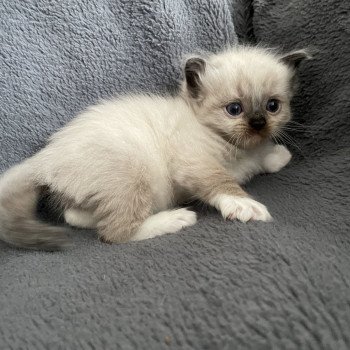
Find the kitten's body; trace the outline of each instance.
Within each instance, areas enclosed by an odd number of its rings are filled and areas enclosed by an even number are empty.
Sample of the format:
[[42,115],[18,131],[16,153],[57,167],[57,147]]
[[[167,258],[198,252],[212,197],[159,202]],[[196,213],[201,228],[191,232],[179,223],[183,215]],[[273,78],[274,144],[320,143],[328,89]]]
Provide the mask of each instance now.
[[[11,169],[2,176],[0,183],[0,238],[19,247],[52,249],[59,248],[63,243],[59,229],[36,221],[34,211],[40,186],[49,186],[52,191],[61,194],[66,206],[65,218],[71,225],[85,227],[97,227],[100,236],[104,241],[117,242],[143,239],[170,232],[175,232],[185,226],[194,224],[196,220],[195,213],[185,209],[170,210],[178,205],[192,199],[199,199],[217,207],[225,217],[245,221],[252,219],[267,221],[271,218],[266,208],[246,195],[239,185],[257,173],[277,171],[290,161],[290,154],[283,146],[273,145],[266,136],[253,135],[247,139],[247,144],[237,144],[218,131],[218,110],[211,109],[217,101],[209,101],[218,93],[213,85],[207,100],[199,101],[198,93],[186,95],[191,91],[191,83],[188,79],[188,87],[183,87],[183,93],[175,97],[147,96],[127,96],[91,107],[54,135],[47,146],[37,154]],[[282,80],[288,80],[292,75],[287,65],[280,64],[280,73],[285,75],[278,86],[290,98],[287,85],[282,86]],[[228,87],[221,91],[225,95],[230,93]],[[289,110],[286,106],[285,113],[289,120]],[[213,83],[209,75],[208,87]],[[211,115],[215,116],[213,124],[211,119]]]

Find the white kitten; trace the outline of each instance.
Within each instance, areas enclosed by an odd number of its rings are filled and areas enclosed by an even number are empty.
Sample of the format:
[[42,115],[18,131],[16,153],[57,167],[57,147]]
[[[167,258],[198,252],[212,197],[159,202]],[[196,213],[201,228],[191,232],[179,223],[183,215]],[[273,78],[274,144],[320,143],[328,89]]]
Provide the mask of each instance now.
[[302,60],[309,57],[305,50],[295,51],[283,56],[261,48],[239,47],[218,54],[187,59],[184,70],[185,77],[179,96],[129,96],[92,106],[51,137],[49,144],[37,154],[3,173],[0,183],[0,237],[4,241],[18,247],[53,250],[65,246],[64,229],[41,222],[36,217],[36,205],[41,190],[48,187],[59,196],[65,207],[65,220],[73,226],[97,228],[99,236],[106,242],[125,242],[131,240],[140,240],[177,231],[196,222],[196,214],[186,209],[173,209],[178,205],[192,199],[198,199],[215,207],[228,219],[269,221],[271,217],[265,206],[250,198],[239,185],[259,172],[276,172],[289,162],[291,155],[284,146],[274,145],[269,141],[290,119],[290,100],[294,89],[295,69]]

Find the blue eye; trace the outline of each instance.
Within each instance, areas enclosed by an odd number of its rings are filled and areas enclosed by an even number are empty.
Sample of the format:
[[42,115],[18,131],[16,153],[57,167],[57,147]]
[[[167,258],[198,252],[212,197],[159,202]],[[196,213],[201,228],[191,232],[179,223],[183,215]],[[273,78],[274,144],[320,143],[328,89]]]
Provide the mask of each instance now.
[[266,106],[266,110],[272,113],[274,113],[278,111],[279,107],[279,101],[276,99],[270,99],[269,101],[268,99]]
[[235,102],[226,106],[226,110],[229,114],[233,116],[237,116],[241,114],[243,111],[243,109],[241,104],[237,102]]

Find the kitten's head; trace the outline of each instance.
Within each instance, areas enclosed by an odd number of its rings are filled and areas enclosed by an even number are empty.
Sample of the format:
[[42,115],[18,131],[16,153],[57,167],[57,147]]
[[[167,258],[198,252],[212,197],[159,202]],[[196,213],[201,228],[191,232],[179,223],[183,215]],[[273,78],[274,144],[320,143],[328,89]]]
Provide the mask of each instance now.
[[192,106],[200,122],[213,130],[226,140],[240,147],[247,148],[253,147],[266,139],[278,134],[281,129],[291,118],[290,101],[296,86],[296,69],[303,60],[311,58],[307,51],[303,50],[294,51],[284,55],[279,55],[265,49],[249,47],[239,47],[228,51],[206,57],[191,57],[186,62],[184,70],[185,80],[182,87],[184,96]]

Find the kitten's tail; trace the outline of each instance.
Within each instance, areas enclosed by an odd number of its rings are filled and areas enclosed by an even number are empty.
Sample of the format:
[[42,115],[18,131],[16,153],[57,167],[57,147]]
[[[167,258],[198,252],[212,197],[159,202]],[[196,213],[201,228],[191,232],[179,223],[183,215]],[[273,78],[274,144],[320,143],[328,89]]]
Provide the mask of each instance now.
[[0,178],[0,240],[1,240],[13,246],[27,249],[31,249],[51,251],[60,250],[66,247],[69,242],[65,234],[66,230],[61,227],[52,226],[40,221],[36,216],[36,212],[40,189],[33,175],[28,161],[15,166],[7,171]]

